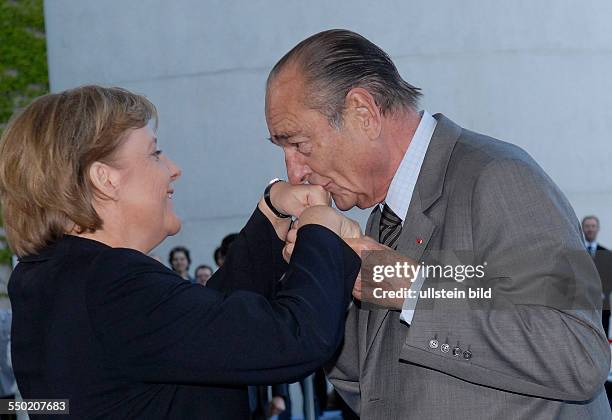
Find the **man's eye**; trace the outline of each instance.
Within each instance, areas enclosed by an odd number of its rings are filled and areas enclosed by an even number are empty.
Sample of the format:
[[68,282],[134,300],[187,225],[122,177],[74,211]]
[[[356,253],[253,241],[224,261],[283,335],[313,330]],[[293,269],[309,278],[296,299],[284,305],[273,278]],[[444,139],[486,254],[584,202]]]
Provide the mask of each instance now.
[[311,147],[309,143],[307,142],[299,142],[301,143],[297,143],[296,146],[297,150],[302,153],[310,153],[311,149]]
[[162,154],[162,150],[156,150],[153,155],[154,155],[158,160],[161,154]]

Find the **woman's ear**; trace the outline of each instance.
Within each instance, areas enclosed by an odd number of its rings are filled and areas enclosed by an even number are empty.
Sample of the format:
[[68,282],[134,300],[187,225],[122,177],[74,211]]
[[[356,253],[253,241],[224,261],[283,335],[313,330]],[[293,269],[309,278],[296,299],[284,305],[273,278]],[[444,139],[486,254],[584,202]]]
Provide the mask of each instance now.
[[365,88],[352,88],[347,94],[345,102],[346,106],[345,115],[349,117],[356,126],[367,135],[370,140],[377,139],[380,135],[382,124],[382,115],[372,95]]
[[89,173],[90,180],[100,196],[100,198],[104,198],[117,201],[119,197],[119,179],[120,179],[118,170],[106,164],[96,161],[90,166]]

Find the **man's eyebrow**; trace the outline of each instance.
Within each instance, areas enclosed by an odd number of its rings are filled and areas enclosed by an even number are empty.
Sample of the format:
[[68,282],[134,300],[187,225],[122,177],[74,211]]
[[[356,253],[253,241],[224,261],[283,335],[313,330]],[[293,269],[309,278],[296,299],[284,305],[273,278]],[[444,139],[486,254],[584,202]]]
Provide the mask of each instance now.
[[292,136],[288,134],[277,134],[267,138],[269,141],[276,145],[280,145],[286,141]]

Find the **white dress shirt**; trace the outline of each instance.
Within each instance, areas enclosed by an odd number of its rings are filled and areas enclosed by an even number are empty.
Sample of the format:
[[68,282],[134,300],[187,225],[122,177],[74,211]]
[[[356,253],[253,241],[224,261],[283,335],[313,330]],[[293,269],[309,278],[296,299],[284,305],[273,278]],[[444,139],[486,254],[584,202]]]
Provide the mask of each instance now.
[[[402,226],[407,213],[422,164],[437,122],[427,111],[422,111],[421,120],[406,152],[393,178],[386,197],[385,202],[391,209],[402,221]],[[417,279],[412,283],[411,290],[417,292],[414,298],[409,297],[405,299],[400,317],[401,320],[409,324],[411,323],[418,298],[418,293],[422,286],[424,279],[420,273]]]
[[585,240],[585,246],[591,256],[595,256],[596,251],[597,249],[597,245],[598,245],[597,241],[589,242]]

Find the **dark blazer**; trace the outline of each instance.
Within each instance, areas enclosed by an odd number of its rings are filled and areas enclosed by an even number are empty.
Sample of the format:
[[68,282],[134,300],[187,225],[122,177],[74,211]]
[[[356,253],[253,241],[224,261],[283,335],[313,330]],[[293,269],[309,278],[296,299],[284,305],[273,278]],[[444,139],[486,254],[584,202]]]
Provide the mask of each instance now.
[[[225,265],[211,279],[210,286],[224,287],[225,292],[187,282],[158,262],[135,250],[109,247],[99,242],[68,235],[35,255],[23,258],[14,271],[8,286],[13,310],[12,341],[12,360],[19,388],[24,398],[69,398],[72,418],[169,418],[246,419],[249,413],[246,385],[294,381],[311,372],[331,358],[342,338],[344,317],[360,262],[359,258],[336,234],[321,226],[309,225],[300,229],[291,263],[288,267],[281,259],[282,243],[263,214],[256,210],[236,241]],[[235,285],[250,286],[257,292],[233,291]],[[269,299],[259,292],[277,288],[275,298]],[[287,270],[283,284],[276,285],[281,273]]]

